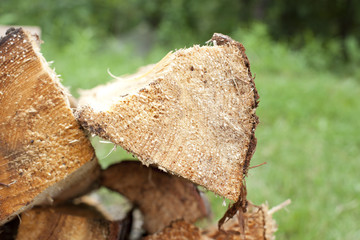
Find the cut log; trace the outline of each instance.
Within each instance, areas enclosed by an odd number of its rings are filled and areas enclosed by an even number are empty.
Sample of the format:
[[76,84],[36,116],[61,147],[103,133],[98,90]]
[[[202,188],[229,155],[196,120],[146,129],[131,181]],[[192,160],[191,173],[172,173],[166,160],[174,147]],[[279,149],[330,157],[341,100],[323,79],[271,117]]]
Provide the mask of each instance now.
[[118,192],[126,197],[136,206],[140,209],[144,216],[144,227],[147,232],[154,233],[161,230],[175,220],[183,219],[189,222],[194,222],[199,219],[209,216],[209,210],[207,205],[194,184],[185,179],[172,175],[166,173],[152,167],[147,167],[136,161],[125,161],[111,166],[101,173],[101,183],[110,189]]
[[105,219],[98,213],[92,209],[84,206],[77,206],[72,205],[68,206],[47,208],[35,208],[21,214],[21,221],[16,240],[98,240],[118,240],[121,235],[121,231],[129,231],[128,226],[124,225],[127,229],[123,229],[123,225],[122,222],[112,222]]
[[176,240],[198,240],[203,239],[201,235],[201,230],[192,224],[182,220],[179,220],[174,222],[169,226],[167,227],[161,231],[152,235],[146,236],[148,237],[143,238],[143,240],[169,240],[167,239]]
[[82,126],[92,133],[109,140],[122,147],[136,156],[146,165],[155,165],[164,170],[190,180],[220,195],[235,201],[239,199],[244,175],[246,175],[250,160],[255,150],[256,140],[254,134],[258,119],[255,113],[258,101],[258,96],[250,69],[249,62],[242,45],[228,37],[220,34],[214,34],[212,41],[215,46],[196,46],[170,53],[156,65],[145,69],[134,75],[118,79],[113,83],[83,92],[79,102],[77,116]]
[[99,166],[90,142],[83,130],[76,120],[70,107],[67,95],[66,89],[62,87],[55,73],[48,65],[46,61],[39,51],[39,37],[33,35],[21,29],[9,29],[6,36],[0,39],[0,103],[1,107],[0,114],[0,225],[32,206],[48,201],[61,194],[67,189],[72,188],[62,195],[62,201],[81,193],[93,183],[100,171]]

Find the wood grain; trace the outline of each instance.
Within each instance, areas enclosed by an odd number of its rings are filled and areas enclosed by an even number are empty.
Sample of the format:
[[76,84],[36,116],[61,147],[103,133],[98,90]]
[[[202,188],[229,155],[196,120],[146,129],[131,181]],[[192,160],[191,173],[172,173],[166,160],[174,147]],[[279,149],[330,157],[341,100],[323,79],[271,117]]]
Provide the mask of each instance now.
[[0,225],[13,217],[36,204],[52,200],[69,186],[90,178],[84,178],[89,173],[95,174],[100,172],[95,170],[98,166],[93,149],[85,133],[76,120],[70,107],[66,89],[61,85],[57,76],[40,53],[39,45],[40,41],[36,35],[32,35],[21,29],[11,29],[0,41],[0,181]]
[[255,150],[256,140],[254,133],[258,122],[255,112],[258,102],[258,95],[250,69],[250,65],[243,46],[225,35],[215,34],[212,40],[213,46],[196,46],[170,53],[155,65],[144,68],[135,75],[117,78],[114,82],[83,92],[79,102],[77,116],[83,127],[87,129],[92,133],[109,140],[122,147],[136,156],[146,165],[155,165],[162,169],[190,180],[220,195],[235,201],[239,199],[244,175],[246,175],[250,160]]

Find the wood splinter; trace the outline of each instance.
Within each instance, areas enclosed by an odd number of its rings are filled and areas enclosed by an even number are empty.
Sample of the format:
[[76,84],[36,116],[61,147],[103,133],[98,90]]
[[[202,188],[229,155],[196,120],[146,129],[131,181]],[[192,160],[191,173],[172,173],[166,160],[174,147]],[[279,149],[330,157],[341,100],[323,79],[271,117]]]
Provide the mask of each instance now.
[[204,240],[242,240],[246,239],[263,240],[271,240],[275,239],[275,233],[277,230],[277,225],[272,215],[276,211],[290,203],[287,201],[282,204],[269,210],[267,204],[262,204],[261,206],[257,206],[250,203],[245,214],[241,210],[227,222],[224,224],[224,228],[220,230],[215,226],[211,226],[205,229],[200,229],[194,225],[183,220],[174,221],[161,231],[144,238],[148,240],[185,239]]

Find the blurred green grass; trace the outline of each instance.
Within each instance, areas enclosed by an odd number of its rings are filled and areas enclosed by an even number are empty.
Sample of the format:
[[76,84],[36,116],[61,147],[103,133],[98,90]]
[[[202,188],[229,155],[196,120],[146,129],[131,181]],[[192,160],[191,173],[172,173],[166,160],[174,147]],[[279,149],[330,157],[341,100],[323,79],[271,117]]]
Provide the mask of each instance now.
[[[256,152],[252,160],[251,165],[267,162],[266,165],[250,170],[247,179],[248,199],[257,204],[268,202],[271,208],[289,198],[293,201],[287,211],[283,210],[273,215],[279,226],[276,239],[356,239],[360,234],[360,179],[358,174],[360,153],[360,122],[358,118],[360,106],[360,90],[359,71],[351,75],[332,69],[324,69],[321,61],[332,61],[325,56],[314,51],[310,59],[309,52],[289,50],[286,45],[272,42],[267,38],[265,30],[258,26],[251,32],[237,31],[231,36],[245,45],[251,64],[252,72],[257,75],[255,81],[260,97],[260,103],[257,113],[261,121],[256,132],[258,143]],[[140,66],[159,61],[171,49],[161,46],[156,46],[147,54],[135,54],[136,46],[130,43],[122,44],[113,39],[100,44],[93,41],[91,35],[81,31],[66,48],[58,49],[51,42],[43,44],[43,52],[48,61],[55,60],[56,73],[61,74],[64,86],[70,86],[73,94],[77,96],[76,90],[80,88],[86,89],[111,80],[107,70],[116,75],[132,73]],[[133,157],[120,149],[111,152],[114,145],[100,142],[99,138],[94,138],[93,143],[103,167],[120,160]],[[222,204],[223,199],[209,193],[210,199],[214,213],[214,221],[219,219],[226,209]]]

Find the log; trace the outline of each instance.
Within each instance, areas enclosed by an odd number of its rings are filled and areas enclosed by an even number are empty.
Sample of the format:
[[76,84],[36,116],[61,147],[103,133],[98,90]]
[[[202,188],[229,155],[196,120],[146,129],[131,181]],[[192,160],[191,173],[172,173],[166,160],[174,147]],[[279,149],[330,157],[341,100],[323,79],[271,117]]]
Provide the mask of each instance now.
[[134,205],[140,209],[144,217],[144,228],[149,233],[154,233],[160,231],[174,221],[179,219],[183,219],[191,223],[202,218],[208,217],[210,214],[207,201],[202,197],[194,184],[185,179],[169,174],[152,167],[147,167],[136,161],[122,161],[122,162],[111,166],[102,172],[101,177],[101,184],[110,189],[118,192],[130,200]]
[[92,209],[85,206],[66,205],[68,206],[40,208],[35,208],[21,214],[21,221],[16,239],[17,240],[87,240],[119,240],[122,231],[129,231],[128,226],[124,225],[120,221],[114,222],[109,221]]
[[74,116],[67,97],[69,92],[61,85],[56,73],[50,68],[40,52],[40,41],[38,37],[20,29],[9,29],[6,35],[0,39],[0,103],[1,107],[0,116],[0,225],[8,221],[15,216],[35,205],[50,202],[59,195],[65,200],[86,191],[97,177],[100,171],[94,151],[89,140]]
[[192,224],[187,222],[183,220],[173,221],[168,227],[159,232],[145,237],[143,240],[169,240],[167,239],[176,240],[200,240],[204,238],[202,238],[200,229]]
[[240,199],[242,183],[256,146],[256,139],[254,134],[258,121],[255,111],[258,103],[258,95],[250,69],[250,65],[243,46],[239,43],[226,36],[215,33],[212,39],[214,46],[196,46],[170,53],[157,64],[144,69],[135,75],[119,78],[115,82],[83,92],[79,102],[79,106],[76,114],[82,126],[94,134],[111,141],[137,156],[144,165],[155,165],[161,169],[190,180],[222,196],[235,201]]

